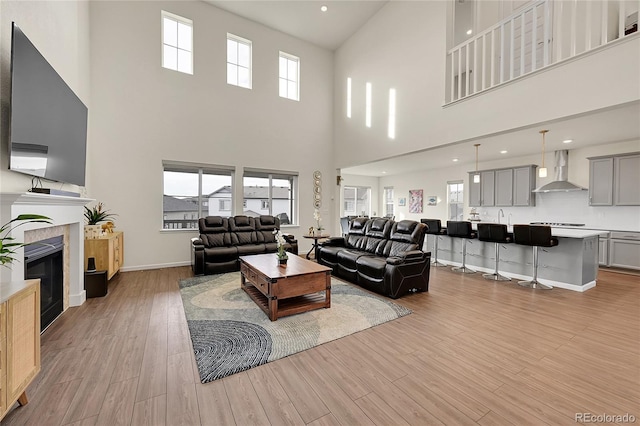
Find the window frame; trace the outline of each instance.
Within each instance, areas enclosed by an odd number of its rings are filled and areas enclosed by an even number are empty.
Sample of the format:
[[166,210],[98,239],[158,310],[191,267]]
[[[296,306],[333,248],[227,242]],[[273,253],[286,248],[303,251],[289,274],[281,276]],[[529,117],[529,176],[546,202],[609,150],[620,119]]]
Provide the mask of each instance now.
[[[454,220],[456,221],[463,220],[464,212],[464,180],[456,180],[454,181],[447,181],[447,216],[448,220]],[[456,191],[459,195],[458,196],[458,200],[453,201],[451,197],[451,185],[462,185],[462,191]],[[461,206],[460,211],[462,215],[455,218],[452,217],[452,208],[453,204],[457,206],[456,210],[458,210],[458,207]],[[461,192],[461,196],[459,193]]]
[[274,179],[291,179],[292,184],[291,191],[290,207],[291,209],[289,217],[290,223],[287,225],[281,225],[281,227],[299,227],[299,208],[298,204],[299,196],[299,173],[297,172],[274,170],[270,170],[250,168],[243,168],[243,209],[246,208],[246,199],[244,196],[244,178],[257,178],[268,179],[268,199],[266,200],[268,204],[269,215],[273,215],[273,205],[274,207],[272,192]]
[[[253,63],[252,58],[252,41],[248,39],[241,37],[231,33],[227,33],[227,58],[226,62],[227,66],[227,84],[233,86],[251,90],[252,88],[252,67]],[[236,66],[237,68],[244,67],[236,63],[229,62],[228,55],[228,41],[231,40],[239,44],[243,44],[248,46],[249,50],[249,64],[248,69],[249,79],[249,83],[248,87],[243,86],[238,84],[229,83],[229,74],[228,65],[231,64]],[[239,83],[238,74],[236,78]]]
[[[279,51],[278,70],[278,93],[281,98],[287,99],[299,102],[301,98],[300,89],[300,82],[301,62],[300,58],[294,55],[281,51]],[[296,79],[295,81],[297,89],[297,97],[295,98],[290,97],[288,92],[288,83],[287,86],[287,96],[283,96],[280,93],[280,80],[284,78],[280,76],[281,72],[280,65],[280,59],[283,58],[290,61],[296,62]],[[288,70],[288,65],[287,68],[287,78],[283,79],[288,82],[293,82],[294,80],[289,79]]]
[[[231,208],[229,216],[232,216],[234,208],[233,198],[235,183],[235,167],[231,166],[194,163],[166,160],[162,160],[162,189],[161,216],[160,228],[161,232],[182,232],[186,231],[191,232],[198,231],[197,222],[199,218],[207,216],[209,209],[203,205],[203,200],[208,199],[207,194],[203,194],[203,175],[210,175],[231,176]],[[197,205],[198,207],[195,228],[165,228],[165,221],[169,221],[167,214],[164,210],[164,196],[166,195],[164,189],[165,182],[164,177],[164,172],[189,173],[197,174],[198,178],[198,186]]]
[[[193,20],[181,16],[161,9],[161,64],[162,68],[190,75],[194,75],[194,29]],[[175,46],[165,43],[164,32],[165,18],[181,23],[190,27],[191,31],[191,50],[188,51],[190,54],[190,71],[188,72],[180,70],[176,63],[176,69],[165,66],[165,45],[176,49],[176,52],[180,50],[185,51],[187,50],[180,48],[177,41]]]
[[394,189],[394,186],[384,187],[383,200],[384,198],[384,209],[385,217],[389,217],[389,215],[395,215]]

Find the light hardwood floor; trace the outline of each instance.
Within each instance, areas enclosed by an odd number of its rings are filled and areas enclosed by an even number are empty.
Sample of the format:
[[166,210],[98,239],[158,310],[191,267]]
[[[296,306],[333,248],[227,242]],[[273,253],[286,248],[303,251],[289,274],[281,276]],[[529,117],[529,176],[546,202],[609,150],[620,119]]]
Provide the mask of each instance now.
[[191,275],[189,267],[121,273],[110,282],[108,297],[88,300],[83,306],[67,310],[42,336],[42,371],[28,390],[29,404],[9,412],[2,425],[117,425],[279,425],[283,424],[340,425],[372,424],[383,425],[471,424],[574,425],[575,413],[631,414],[640,420],[640,277],[601,271],[597,287],[582,294],[565,290],[535,291],[512,284],[486,281],[479,275],[461,275],[444,268],[433,268],[429,292],[404,296],[397,301],[415,312],[406,317],[236,375],[204,385],[199,382],[177,281]]

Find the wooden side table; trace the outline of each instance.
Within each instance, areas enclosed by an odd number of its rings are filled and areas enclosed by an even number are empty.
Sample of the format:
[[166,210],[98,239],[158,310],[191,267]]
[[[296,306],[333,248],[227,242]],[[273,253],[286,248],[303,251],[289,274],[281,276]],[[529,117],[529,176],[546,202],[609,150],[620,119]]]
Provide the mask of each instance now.
[[304,238],[309,239],[313,239],[314,241],[312,246],[308,253],[306,255],[306,259],[310,260],[310,255],[315,249],[318,245],[318,240],[322,239],[326,239],[330,238],[330,237],[329,233],[325,235],[303,235]]

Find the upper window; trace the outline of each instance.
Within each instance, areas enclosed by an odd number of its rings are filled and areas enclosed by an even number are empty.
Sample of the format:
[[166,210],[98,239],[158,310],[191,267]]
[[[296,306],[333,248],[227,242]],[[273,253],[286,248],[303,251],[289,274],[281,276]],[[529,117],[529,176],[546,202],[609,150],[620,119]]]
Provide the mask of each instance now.
[[234,171],[233,167],[217,166],[210,166],[186,163],[163,162],[163,229],[198,229],[198,217],[213,216],[229,216],[232,208],[233,193],[232,178]]
[[193,24],[191,20],[179,16],[162,10],[162,66],[165,68],[193,75]]
[[271,215],[278,217],[282,225],[287,224],[297,224],[297,173],[255,170],[245,169],[243,180],[244,192],[244,201],[243,206],[244,214],[248,216]]
[[384,189],[385,211],[385,216],[388,217],[394,217],[394,188],[392,187],[385,187]]
[[280,51],[279,62],[279,95],[282,97],[298,101],[300,100],[299,91],[300,59],[297,57]]
[[252,83],[252,72],[251,68],[252,60],[252,45],[251,41],[231,34],[227,33],[227,83],[229,84],[251,89]]
[[447,190],[448,194],[447,198],[448,206],[448,220],[456,221],[460,221],[464,220],[463,218],[464,202],[464,185],[462,181],[454,181],[450,182],[447,182]]

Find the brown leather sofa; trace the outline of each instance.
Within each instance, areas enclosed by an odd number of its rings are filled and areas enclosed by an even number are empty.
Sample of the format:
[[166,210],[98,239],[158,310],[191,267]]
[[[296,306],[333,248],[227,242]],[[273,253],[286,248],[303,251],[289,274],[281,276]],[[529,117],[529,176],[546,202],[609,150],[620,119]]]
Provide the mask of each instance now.
[[[191,239],[191,246],[192,254],[191,258],[192,268],[195,275],[211,274],[235,271],[240,269],[239,257],[245,255],[272,253],[277,252],[277,245],[273,231],[280,228],[280,222],[277,217],[264,215],[255,218],[242,215],[231,217],[210,216],[198,219],[200,237]],[[298,244],[294,237],[287,234],[283,234],[287,243],[284,249],[293,254],[298,255]]]
[[423,223],[406,220],[396,222],[386,218],[371,219],[358,217],[351,220],[349,224],[349,231],[344,237],[332,238],[319,245],[315,252],[318,263],[332,268],[332,274],[368,289],[395,299],[411,291],[428,291],[431,253],[421,251],[427,228]]

